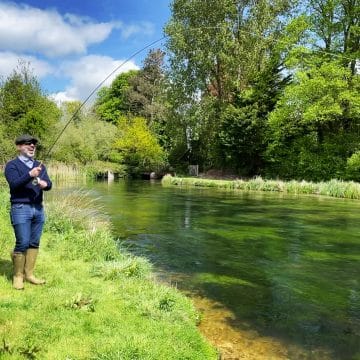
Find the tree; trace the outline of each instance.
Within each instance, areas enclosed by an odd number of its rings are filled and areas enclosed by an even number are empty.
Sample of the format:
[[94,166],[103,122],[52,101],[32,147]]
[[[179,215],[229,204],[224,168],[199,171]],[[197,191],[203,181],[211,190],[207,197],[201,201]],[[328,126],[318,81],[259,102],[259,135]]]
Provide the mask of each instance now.
[[138,174],[142,172],[157,170],[165,164],[165,153],[159,144],[155,136],[149,129],[144,118],[138,117],[130,119],[122,118],[123,123],[119,126],[120,134],[119,138],[115,141],[114,149],[120,154],[121,162],[127,166],[131,174]]
[[329,54],[334,53],[339,54],[343,54],[344,66],[350,66],[352,74],[355,75],[356,66],[356,62],[359,56],[360,44],[360,7],[359,0],[310,0],[308,5],[311,22],[311,29],[314,35],[315,40],[320,40],[320,46],[316,44],[316,48],[319,48]]
[[166,91],[167,85],[164,67],[164,59],[165,53],[159,49],[150,50],[143,63],[142,69],[130,81],[131,86],[129,89],[127,94],[132,116],[137,116],[145,118],[148,126],[157,137],[161,145],[164,146],[167,140],[165,133],[165,128],[167,120],[166,97]]
[[288,64],[296,74],[294,83],[288,87],[270,117],[271,139],[267,153],[269,164],[269,174],[288,178],[301,178],[319,180],[346,176],[347,159],[360,148],[358,144],[360,113],[359,91],[360,89],[359,76],[354,65],[359,54],[359,37],[358,32],[359,8],[353,0],[328,0],[316,1],[310,0],[308,4],[310,11],[309,22],[310,38],[306,39],[308,46],[294,48],[289,59]]
[[[49,99],[43,94],[38,81],[30,69],[30,64],[20,61],[18,66],[8,78],[1,84],[0,95],[0,127],[2,130],[3,142],[13,143],[15,137],[22,133],[29,133],[40,138],[42,147],[39,150],[39,157],[45,152],[51,140],[54,130],[54,125],[58,122],[61,113],[54,102]],[[1,160],[4,161],[13,155],[13,149],[10,153],[10,145],[3,146],[6,150],[1,153]]]
[[291,75],[285,76],[282,74],[283,68],[278,65],[280,62],[276,57],[263,71],[256,76],[251,84],[251,88],[238,94],[237,99],[223,110],[221,117],[221,123],[219,133],[219,144],[224,160],[224,165],[244,175],[262,174],[265,166],[263,159],[268,140],[266,135],[268,131],[268,116],[274,109],[284,89],[289,83],[291,79]]
[[360,87],[359,78],[354,79],[355,83],[350,87],[351,70],[340,66],[338,62],[329,62],[305,71],[299,71],[296,76],[296,81],[286,89],[276,108],[270,117],[270,125],[273,132],[273,140],[269,146],[268,153],[272,174],[288,178],[301,178],[319,180],[342,176],[346,164],[346,160],[357,147],[359,134],[360,107],[359,93]]
[[138,71],[132,70],[125,73],[122,73],[117,76],[109,87],[104,87],[99,90],[95,103],[94,108],[95,112],[100,118],[102,120],[116,124],[121,116],[125,116],[131,113],[131,108],[130,104],[128,100],[128,92],[131,85],[130,80],[136,76],[137,72]]
[[[110,123],[98,120],[97,118],[90,114],[82,114],[81,120],[75,122],[71,122],[63,136],[59,138],[59,140],[53,150],[52,159],[69,164],[79,164],[86,165],[98,160],[103,161],[114,161],[112,154],[114,144],[117,134],[117,127]],[[63,123],[59,123],[57,127],[57,134],[62,130],[64,125]]]
[[83,121],[84,117],[85,117],[84,110],[82,107],[82,103],[79,101],[66,101],[61,104],[61,108],[64,119],[66,122],[71,120],[73,122],[77,124]]
[[[247,126],[247,113],[254,113],[249,107],[248,101],[237,101],[241,98],[247,98],[249,92],[253,91],[259,75],[263,75],[274,68],[273,61],[278,60],[275,68],[281,69],[281,59],[277,45],[283,38],[286,21],[291,15],[292,1],[271,1],[263,0],[255,2],[227,0],[214,1],[196,0],[192,1],[176,0],[172,2],[172,17],[166,28],[166,33],[170,36],[167,45],[169,52],[170,71],[169,76],[170,92],[169,101],[172,107],[172,121],[181,127],[183,147],[192,152],[192,158],[201,159],[203,167],[225,166],[232,154],[244,148],[232,143],[231,138],[239,136],[235,132],[240,132],[240,137],[247,136],[243,131]],[[260,131],[248,140],[248,145],[254,149],[259,147],[258,141],[262,136],[266,119],[261,119],[251,131]],[[227,126],[235,120],[238,124],[231,128],[231,133],[227,134]],[[262,109],[258,112],[257,116],[264,116],[264,107]],[[249,152],[237,156],[247,158]],[[238,110],[238,106],[246,106],[244,110]],[[251,166],[252,172],[258,166]],[[250,142],[256,139],[257,145]],[[177,145],[181,140],[177,136]]]
[[164,72],[164,52],[159,49],[155,50],[150,50],[144,61],[142,69],[137,74],[130,82],[132,86],[128,92],[128,97],[132,114],[136,116],[141,116],[145,118],[149,126],[152,127],[157,117],[161,116],[163,104],[159,102],[161,94],[163,90],[163,83],[165,75]]

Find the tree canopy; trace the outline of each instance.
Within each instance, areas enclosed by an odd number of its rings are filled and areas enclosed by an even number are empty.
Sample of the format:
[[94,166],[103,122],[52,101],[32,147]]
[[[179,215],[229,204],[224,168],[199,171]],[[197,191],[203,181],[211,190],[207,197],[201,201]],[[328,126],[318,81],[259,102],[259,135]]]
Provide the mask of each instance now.
[[[171,16],[164,29],[167,38],[164,50],[150,49],[139,70],[119,74],[109,86],[101,89],[93,106],[77,114],[68,130],[54,150],[54,158],[62,161],[86,164],[93,161],[105,161],[126,166],[130,172],[138,173],[155,169],[186,171],[188,164],[199,164],[201,172],[211,169],[225,170],[241,176],[279,177],[289,179],[325,180],[332,178],[359,180],[360,158],[359,128],[360,124],[360,11],[359,0],[308,0],[300,2],[293,0],[173,0],[171,4]],[[81,104],[75,102],[64,104],[60,110],[43,93],[37,80],[23,63],[0,86],[0,132],[5,140],[1,154],[3,163],[11,152],[13,138],[20,132],[30,132],[44,139],[44,149]]]

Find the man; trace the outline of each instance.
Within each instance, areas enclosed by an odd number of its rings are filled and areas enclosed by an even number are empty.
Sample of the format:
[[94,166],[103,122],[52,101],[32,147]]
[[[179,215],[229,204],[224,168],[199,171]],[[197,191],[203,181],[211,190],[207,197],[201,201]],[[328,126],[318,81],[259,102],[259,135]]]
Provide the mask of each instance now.
[[16,239],[15,247],[11,255],[13,263],[14,272],[13,277],[13,288],[20,290],[24,289],[24,279],[33,284],[40,285],[44,284],[45,280],[39,279],[34,276],[33,272],[37,258],[41,235],[45,218],[42,202],[43,202],[43,192],[51,189],[52,185],[45,167],[38,161],[34,159],[38,139],[30,135],[26,134],[18,137],[15,141],[16,146],[19,156],[6,164],[5,171],[5,176],[10,188],[10,197],[11,205],[10,216]]

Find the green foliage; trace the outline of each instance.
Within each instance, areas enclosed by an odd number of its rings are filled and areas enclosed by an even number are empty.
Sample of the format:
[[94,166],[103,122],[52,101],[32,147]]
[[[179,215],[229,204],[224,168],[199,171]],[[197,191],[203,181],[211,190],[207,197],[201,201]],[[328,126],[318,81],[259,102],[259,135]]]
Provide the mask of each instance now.
[[[52,159],[69,164],[73,164],[76,163],[85,165],[86,164],[93,163],[98,160],[103,161],[111,160],[112,147],[116,137],[117,131],[116,126],[109,123],[99,121],[93,116],[89,114],[83,120],[79,120],[75,123],[71,122],[66,131],[66,135],[62,136],[54,148],[52,155]],[[64,122],[58,124],[58,132],[64,127]]]
[[167,297],[162,298],[159,303],[159,309],[163,311],[172,311],[176,303],[176,300],[172,298],[167,296]]
[[346,165],[346,178],[349,179],[360,182],[360,151],[357,151],[351,155],[347,160]]
[[53,238],[48,242],[48,247],[57,250],[61,257],[69,259],[76,259],[80,257],[85,261],[98,260],[113,260],[119,258],[118,249],[115,242],[111,241],[112,237],[111,230],[108,223],[94,210],[94,203],[88,199],[86,193],[78,192],[74,192],[65,198],[54,198],[54,201],[49,204],[49,213],[45,228],[54,234]]
[[133,70],[125,73],[118,75],[109,87],[104,87],[98,92],[97,97],[94,108],[96,113],[102,120],[116,124],[118,120],[121,116],[127,115],[130,111],[130,106],[127,95],[130,88],[130,81],[138,72]]
[[350,175],[345,171],[347,158],[358,149],[359,125],[359,75],[355,72],[359,51],[358,31],[359,7],[354,1],[337,0],[307,1],[297,8],[295,2],[289,1],[270,2],[265,0],[257,2],[223,1],[213,2],[175,0],[172,4],[172,16],[165,30],[169,37],[167,44],[170,65],[168,101],[171,107],[167,130],[170,143],[168,147],[170,164],[175,165],[182,161],[196,163],[205,170],[209,167],[226,168],[243,175],[265,174],[276,177],[320,180],[335,177],[344,178]]
[[[151,50],[145,60],[143,68],[138,71],[132,71],[121,74],[115,79],[109,88],[104,88],[100,90],[94,109],[101,119],[118,125],[118,131],[114,131],[107,139],[112,139],[112,145],[105,147],[108,149],[107,154],[98,158],[119,164],[129,172],[136,175],[142,172],[157,170],[165,164],[165,153],[159,143],[164,141],[165,108],[162,99],[164,89],[163,84],[164,80],[163,61],[164,53],[159,50]],[[65,151],[63,157],[68,155],[70,151]]]
[[165,153],[158,143],[156,137],[151,132],[147,126],[144,118],[136,117],[121,125],[120,131],[121,135],[116,141],[114,147],[120,154],[122,161],[128,168],[130,172],[135,174],[144,171],[153,171],[161,167],[165,164]]
[[351,181],[347,182],[339,180],[333,179],[327,182],[322,182],[316,183],[304,181],[299,182],[294,180],[286,182],[279,180],[265,180],[260,177],[256,177],[249,180],[215,180],[196,178],[187,178],[173,177],[170,175],[165,175],[162,180],[162,184],[165,186],[192,186],[217,188],[231,190],[254,191],[266,191],[283,192],[291,194],[312,194],[329,196],[343,198],[360,199],[360,185]]
[[70,119],[76,124],[84,120],[85,115],[83,107],[82,109],[82,103],[79,101],[66,101],[61,104],[61,108],[63,115],[63,116],[68,122]]
[[142,69],[133,77],[129,81],[131,86],[127,92],[127,96],[132,115],[145,118],[150,129],[155,130],[160,136],[162,129],[162,124],[165,120],[165,107],[163,95],[165,88],[165,81],[164,60],[165,53],[158,49],[156,50],[150,50],[144,61]]
[[267,158],[269,162],[269,174],[287,178],[298,178],[319,180],[326,179],[336,176],[343,177],[347,158],[358,146],[358,122],[360,118],[359,77],[352,78],[350,69],[343,68],[338,62],[328,62],[297,73],[295,82],[287,87],[275,110],[271,114],[269,122],[272,133],[267,153]]
[[[167,45],[170,60],[169,83],[169,96],[168,100],[171,105],[171,119],[173,126],[168,128],[171,132],[170,159],[174,158],[173,153],[183,146],[188,152],[187,161],[198,164],[205,169],[211,167],[227,167],[242,173],[256,173],[262,169],[262,154],[266,145],[264,137],[268,112],[272,110],[285,83],[279,75],[282,69],[282,52],[296,36],[290,37],[291,30],[282,32],[286,26],[286,20],[291,17],[291,1],[272,2],[266,1],[244,3],[225,0],[214,2],[176,0],[172,4],[172,16],[166,28],[169,38]],[[281,42],[283,47],[274,45]],[[173,137],[177,129],[179,135]]]
[[228,167],[235,169],[239,172],[243,172],[245,174],[252,173],[259,169],[254,162],[257,156],[261,151],[259,147],[261,147],[262,135],[264,127],[264,121],[258,117],[258,110],[256,104],[237,108],[231,104],[222,112],[221,125],[221,129],[219,133],[220,143],[225,156],[224,158]]
[[[113,159],[116,157],[109,159],[113,161],[112,162],[106,161],[99,161],[99,160],[86,164],[85,169],[84,167],[84,172],[86,175],[86,177],[94,179],[98,176],[102,176],[107,175],[107,172],[111,172],[115,174],[120,177],[126,177],[127,175],[127,166],[114,161],[119,161],[120,163],[121,158],[117,159]],[[113,149],[114,153],[117,151]]]
[[29,133],[40,138],[42,147],[39,150],[39,156],[46,151],[53,134],[54,126],[58,121],[60,117],[60,112],[56,105],[43,94],[40,88],[38,81],[31,71],[28,63],[20,62],[18,67],[13,72],[0,86],[0,134],[2,138],[2,148],[0,152],[0,161],[4,163],[15,154],[13,142],[15,137],[23,133]]

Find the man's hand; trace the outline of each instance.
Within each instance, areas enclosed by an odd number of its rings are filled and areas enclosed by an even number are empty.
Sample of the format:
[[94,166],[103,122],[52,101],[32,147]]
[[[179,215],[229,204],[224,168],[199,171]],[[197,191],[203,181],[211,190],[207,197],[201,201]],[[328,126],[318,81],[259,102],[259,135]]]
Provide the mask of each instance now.
[[35,167],[29,171],[29,175],[34,178],[38,177],[40,174],[42,169],[41,166],[37,166],[39,167]]
[[38,186],[42,189],[46,188],[48,185],[46,181],[42,180],[40,180],[38,184]]

